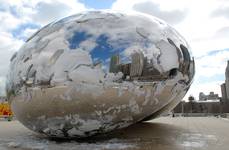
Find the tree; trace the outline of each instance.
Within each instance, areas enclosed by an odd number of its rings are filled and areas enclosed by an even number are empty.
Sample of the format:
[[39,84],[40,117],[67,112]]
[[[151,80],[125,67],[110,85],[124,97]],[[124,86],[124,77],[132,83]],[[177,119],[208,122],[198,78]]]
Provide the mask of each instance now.
[[189,101],[191,106],[191,110],[190,110],[192,114],[193,110],[193,103],[195,100],[194,96],[190,95],[188,98]]
[[189,102],[191,102],[195,101],[195,100],[194,96],[190,95],[188,98]]

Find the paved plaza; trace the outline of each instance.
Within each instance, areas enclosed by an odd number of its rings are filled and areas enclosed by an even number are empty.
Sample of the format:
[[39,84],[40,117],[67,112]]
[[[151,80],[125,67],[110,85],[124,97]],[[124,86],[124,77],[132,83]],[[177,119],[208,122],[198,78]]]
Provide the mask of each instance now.
[[80,150],[115,150],[119,149],[138,150],[206,150],[229,150],[229,120],[227,119],[212,117],[162,117],[157,119],[147,122],[137,124],[125,129],[117,131],[111,134],[79,140],[73,139],[50,139],[37,134],[27,129],[17,121],[13,121],[9,122],[0,120],[0,150],[15,150],[58,150],[67,149],[71,150],[75,149]]

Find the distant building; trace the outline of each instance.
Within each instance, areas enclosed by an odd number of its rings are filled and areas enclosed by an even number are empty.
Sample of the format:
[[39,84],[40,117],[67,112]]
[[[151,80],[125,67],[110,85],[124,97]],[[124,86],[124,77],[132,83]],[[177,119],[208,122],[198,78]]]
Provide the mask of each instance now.
[[168,78],[173,76],[177,74],[178,69],[175,68],[170,70],[170,71],[164,73],[160,73],[154,66],[153,60],[143,56],[145,55],[140,51],[138,52],[132,53],[131,58],[131,62],[126,64],[121,62],[120,59],[119,55],[112,55],[110,59],[110,65],[109,72],[111,73],[115,73],[122,72],[123,74],[122,80],[137,80],[146,81],[151,80],[155,81],[168,79]]
[[178,104],[174,109],[173,112],[176,113],[181,113],[185,116],[188,116],[191,112],[192,114],[194,113],[199,114],[197,113],[207,114],[211,114],[218,115],[224,113],[229,113],[229,59],[227,62],[227,66],[225,72],[225,83],[221,84],[221,89],[222,97],[220,98],[218,94],[216,94],[213,92],[211,92],[207,95],[206,95],[202,92],[199,93],[199,101],[197,102],[185,102],[183,101]]
[[222,97],[222,101],[225,102],[229,101],[229,61],[228,59],[227,64],[225,71],[225,83],[221,84],[221,91]]
[[120,64],[119,66],[119,70],[123,73],[124,77],[122,78],[126,79],[127,76],[130,76],[130,68],[131,64]]
[[207,99],[207,95],[206,95],[202,92],[200,92],[199,95],[199,101],[206,101]]
[[220,99],[219,95],[214,93],[215,92],[211,92],[207,95],[206,95],[202,92],[200,92],[199,95],[199,101],[203,101],[214,100],[219,100]]
[[218,94],[213,93],[215,92],[210,92],[208,96],[208,100],[215,100],[220,99]]
[[188,102],[181,101],[174,109],[173,112],[176,113],[181,113],[185,116],[192,116],[199,113],[199,116],[201,112],[203,116],[205,114],[212,115],[210,114],[217,115],[224,113],[229,113],[229,102],[222,103],[219,101],[210,101]]
[[170,73],[170,72],[165,73],[163,74],[158,71],[154,66],[153,61],[144,56],[142,52],[135,52],[137,53],[133,53],[131,59],[132,57],[132,61],[130,67],[130,76],[132,79],[145,80],[155,80],[153,81],[167,79],[169,77]]
[[[227,61],[227,65],[225,73],[225,79],[227,80],[225,80],[226,94],[227,95],[229,96],[229,61]],[[228,101],[228,96],[227,99]]]
[[222,84],[221,85],[222,101],[225,102],[226,102],[228,98],[227,95],[226,88],[226,84],[224,83]]
[[162,74],[155,68],[152,60],[148,60],[150,61],[148,63],[147,57],[145,57],[144,66],[142,74],[142,77],[141,77],[144,81],[144,79],[159,80],[166,79],[168,78],[168,74],[164,75]]

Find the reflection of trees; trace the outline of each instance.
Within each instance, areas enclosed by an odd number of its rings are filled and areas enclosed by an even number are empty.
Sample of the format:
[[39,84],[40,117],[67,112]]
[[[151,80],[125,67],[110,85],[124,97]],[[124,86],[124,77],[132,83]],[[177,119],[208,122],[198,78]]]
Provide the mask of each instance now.
[[190,95],[188,98],[189,103],[190,102],[194,102],[195,100],[194,96]]
[[188,97],[188,101],[189,99],[191,109],[190,110],[191,112],[189,113],[193,113],[194,107],[195,98],[191,95]]

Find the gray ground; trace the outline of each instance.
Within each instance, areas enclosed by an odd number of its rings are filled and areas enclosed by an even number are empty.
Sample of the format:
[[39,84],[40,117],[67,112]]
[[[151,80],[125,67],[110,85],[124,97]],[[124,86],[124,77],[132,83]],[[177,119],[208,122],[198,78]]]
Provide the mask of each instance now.
[[0,150],[9,150],[13,149],[18,150],[47,150],[71,149],[84,150],[110,150],[125,149],[152,150],[150,149],[159,150],[176,150],[180,149],[185,150],[199,149],[218,150],[228,150],[229,138],[229,120],[220,118],[208,117],[179,117],[173,118],[167,117],[163,117],[150,121],[151,122],[140,123],[123,130],[117,131],[111,134],[104,136],[95,137],[85,140],[67,140],[49,139],[39,135],[27,129],[23,126],[17,121],[13,121],[9,122],[5,121],[0,121]]

